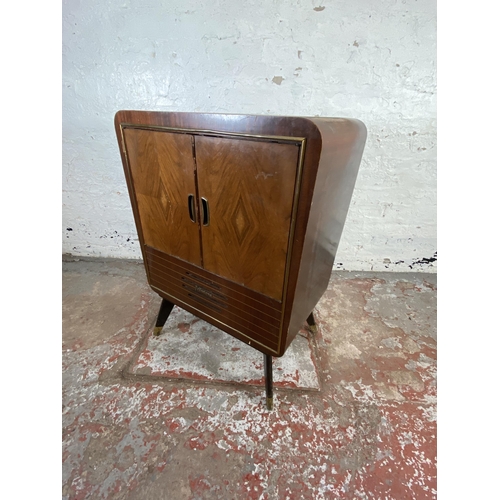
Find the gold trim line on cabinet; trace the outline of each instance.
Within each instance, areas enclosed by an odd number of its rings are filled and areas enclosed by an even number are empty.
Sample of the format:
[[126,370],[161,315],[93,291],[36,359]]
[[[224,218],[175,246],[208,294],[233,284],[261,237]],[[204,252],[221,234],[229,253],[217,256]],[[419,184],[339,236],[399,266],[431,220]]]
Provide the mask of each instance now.
[[200,129],[189,129],[177,127],[171,127],[155,125],[148,125],[124,123],[120,123],[120,129],[129,128],[158,131],[177,133],[182,133],[194,135],[204,135],[229,138],[243,138],[259,140],[264,139],[271,141],[291,142],[299,145],[306,139],[303,137],[279,136],[271,135],[263,135],[232,132],[228,132]]

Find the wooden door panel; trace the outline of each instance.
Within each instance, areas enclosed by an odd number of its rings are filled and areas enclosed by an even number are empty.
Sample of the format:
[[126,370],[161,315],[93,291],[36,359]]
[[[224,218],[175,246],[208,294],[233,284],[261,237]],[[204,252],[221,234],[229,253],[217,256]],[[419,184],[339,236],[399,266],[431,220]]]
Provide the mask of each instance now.
[[193,195],[196,201],[195,168],[192,147],[192,135],[178,134],[156,131],[126,128],[124,134],[127,153],[138,209],[145,244],[199,266],[201,262],[201,254],[199,226],[190,219],[188,203],[188,196]]
[[273,298],[281,301],[295,184],[299,154],[298,145],[239,139],[196,136],[195,141],[199,194],[208,201],[210,213],[209,226],[202,226],[203,267],[209,271]]

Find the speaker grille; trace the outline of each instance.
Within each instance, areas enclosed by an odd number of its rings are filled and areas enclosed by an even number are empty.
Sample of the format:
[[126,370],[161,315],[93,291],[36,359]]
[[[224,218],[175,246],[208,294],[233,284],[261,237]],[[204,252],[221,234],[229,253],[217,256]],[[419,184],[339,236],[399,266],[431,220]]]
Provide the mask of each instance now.
[[281,304],[273,299],[238,285],[174,257],[170,256],[145,245],[149,283],[158,291],[166,293],[168,299],[184,307],[184,305],[192,306],[199,312],[208,316],[207,320],[219,322],[219,326],[235,336],[244,336],[243,341],[252,340],[259,344],[275,351],[278,347],[280,330],[281,314]]
[[210,281],[194,275],[187,271],[181,279],[182,281],[182,287],[187,290],[189,296],[198,302],[210,307],[214,310],[219,312],[223,309],[227,309],[228,306],[227,301],[227,296],[220,291],[220,287],[214,283]]

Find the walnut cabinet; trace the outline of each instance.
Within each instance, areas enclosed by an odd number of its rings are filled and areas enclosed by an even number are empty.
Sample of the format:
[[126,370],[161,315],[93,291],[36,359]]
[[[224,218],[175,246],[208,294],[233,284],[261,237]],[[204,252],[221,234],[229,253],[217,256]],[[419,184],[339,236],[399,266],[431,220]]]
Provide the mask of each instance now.
[[164,299],[156,327],[160,330],[174,303],[265,354],[268,406],[272,404],[271,356],[282,356],[306,320],[313,326],[312,311],[327,287],[351,197],[366,138],[366,129],[360,121],[351,119],[260,116],[136,111],[119,111],[115,117],[116,132],[149,284]]

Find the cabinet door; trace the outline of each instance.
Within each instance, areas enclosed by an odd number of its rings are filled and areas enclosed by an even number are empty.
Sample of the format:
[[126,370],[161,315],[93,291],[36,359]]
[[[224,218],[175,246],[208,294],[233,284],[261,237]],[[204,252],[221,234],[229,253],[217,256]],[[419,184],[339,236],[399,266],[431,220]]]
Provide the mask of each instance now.
[[207,270],[273,298],[281,301],[284,278],[299,152],[298,145],[239,139],[196,136],[195,142],[199,195],[207,201],[209,216],[206,225],[202,224],[203,267]]
[[[197,219],[197,208],[195,178],[195,167],[191,135],[156,131],[126,128],[124,135],[130,169],[143,237],[144,244],[199,266],[201,262],[200,234]],[[191,211],[189,204],[192,199]]]

